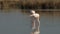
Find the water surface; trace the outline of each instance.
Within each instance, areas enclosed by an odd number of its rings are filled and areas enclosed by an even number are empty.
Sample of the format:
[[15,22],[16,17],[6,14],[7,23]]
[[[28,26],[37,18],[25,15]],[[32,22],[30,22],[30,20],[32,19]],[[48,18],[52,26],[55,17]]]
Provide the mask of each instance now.
[[[30,34],[31,30],[31,19],[28,14],[24,14],[19,11],[21,10],[11,10],[11,12],[7,13],[1,12],[0,15],[0,34]],[[42,14],[40,18],[40,24],[41,22],[40,27],[41,34],[60,34],[60,16],[55,16],[49,15],[43,14],[45,15]],[[16,13],[16,11],[17,11],[17,12]]]

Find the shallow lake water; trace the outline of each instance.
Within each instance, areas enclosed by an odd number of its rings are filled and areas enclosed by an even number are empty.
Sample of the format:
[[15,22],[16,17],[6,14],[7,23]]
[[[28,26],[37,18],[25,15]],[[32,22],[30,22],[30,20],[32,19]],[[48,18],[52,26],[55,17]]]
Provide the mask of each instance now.
[[[8,13],[0,12],[0,34],[30,34],[31,30],[31,17],[30,19],[29,14],[24,14],[18,11],[20,11],[19,9],[16,13],[16,10],[10,10],[12,11]],[[39,34],[60,34],[60,16],[54,16],[48,15],[47,17],[44,13],[44,15],[41,15],[40,18],[40,29],[41,33]]]

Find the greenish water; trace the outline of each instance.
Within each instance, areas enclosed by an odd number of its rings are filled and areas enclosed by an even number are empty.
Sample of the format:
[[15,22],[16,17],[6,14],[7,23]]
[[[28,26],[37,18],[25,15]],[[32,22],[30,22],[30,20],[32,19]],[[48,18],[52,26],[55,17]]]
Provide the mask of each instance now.
[[[21,10],[10,10],[12,11],[8,13],[0,12],[0,34],[30,34],[31,30],[31,17],[30,19],[29,14],[24,13],[26,14],[24,14],[19,11]],[[41,34],[60,34],[60,16],[54,16],[50,15],[42,14],[40,18],[40,24],[41,22],[40,27]],[[17,11],[17,12],[16,13],[16,11]]]

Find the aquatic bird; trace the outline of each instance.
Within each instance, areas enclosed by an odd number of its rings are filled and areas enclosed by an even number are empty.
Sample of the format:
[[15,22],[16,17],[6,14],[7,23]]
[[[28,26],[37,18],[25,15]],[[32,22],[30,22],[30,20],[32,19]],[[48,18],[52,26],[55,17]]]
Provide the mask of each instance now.
[[30,15],[32,18],[32,32],[33,34],[38,33],[39,33],[40,22],[39,19],[40,15],[33,10],[31,10],[31,15]]

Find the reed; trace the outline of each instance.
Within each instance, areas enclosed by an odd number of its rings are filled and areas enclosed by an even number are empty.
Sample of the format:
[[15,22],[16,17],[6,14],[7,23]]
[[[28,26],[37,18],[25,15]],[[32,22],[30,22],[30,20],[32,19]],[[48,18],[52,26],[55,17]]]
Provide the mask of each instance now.
[[39,0],[2,0],[4,1],[0,1],[0,9],[60,9],[60,1],[59,3],[60,0],[55,1],[53,0],[52,1],[48,0],[50,1],[46,0],[47,1]]

